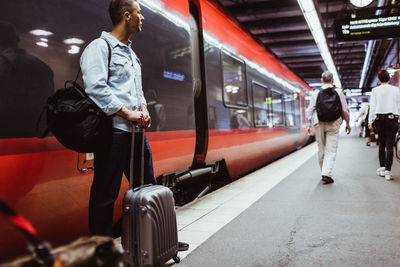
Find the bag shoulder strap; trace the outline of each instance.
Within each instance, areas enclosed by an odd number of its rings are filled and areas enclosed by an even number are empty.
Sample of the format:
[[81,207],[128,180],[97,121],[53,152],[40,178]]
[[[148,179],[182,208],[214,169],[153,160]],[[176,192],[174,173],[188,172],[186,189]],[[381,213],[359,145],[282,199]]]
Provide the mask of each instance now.
[[334,87],[334,92],[335,92],[337,96],[337,100],[339,104],[340,110],[340,114],[342,118],[343,116],[343,108],[340,94],[336,91],[336,87]]
[[106,43],[108,48],[108,69],[110,66],[111,59],[112,53],[112,49],[111,45],[107,39],[103,38],[101,39],[105,40]]
[[[101,39],[102,39],[106,42],[108,50],[108,66],[107,71],[108,75],[107,80],[108,82],[109,76],[109,71],[111,59],[112,53],[112,49],[111,45],[108,40],[104,39],[106,38],[101,37]],[[79,69],[74,81],[75,82],[76,82],[81,72],[81,68],[79,66]]]

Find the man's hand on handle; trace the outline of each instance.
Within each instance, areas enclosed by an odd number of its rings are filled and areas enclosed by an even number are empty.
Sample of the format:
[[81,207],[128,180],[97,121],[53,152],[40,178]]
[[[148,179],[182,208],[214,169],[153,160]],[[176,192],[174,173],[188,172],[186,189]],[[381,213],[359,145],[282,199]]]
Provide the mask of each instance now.
[[144,128],[145,128],[145,129],[150,127],[151,125],[151,118],[146,105],[142,105],[141,108],[141,109],[143,113],[143,125],[139,125]]
[[135,122],[141,127],[145,129],[149,128],[151,124],[151,119],[148,111],[145,105],[142,105],[142,111],[136,110],[130,110],[124,107],[121,108],[116,114],[130,121]]

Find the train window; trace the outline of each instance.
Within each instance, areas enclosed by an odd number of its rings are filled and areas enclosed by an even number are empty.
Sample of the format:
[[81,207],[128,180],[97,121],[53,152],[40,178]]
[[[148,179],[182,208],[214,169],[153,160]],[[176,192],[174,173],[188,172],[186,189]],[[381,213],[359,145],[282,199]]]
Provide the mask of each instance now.
[[233,129],[238,129],[249,128],[251,125],[249,118],[249,114],[250,115],[248,111],[243,109],[230,109],[230,128]]
[[295,110],[294,110],[296,126],[299,127],[300,127],[301,123],[301,110],[300,99],[300,95],[298,92],[295,98],[294,104]]
[[283,95],[280,93],[272,89],[271,94],[272,114],[272,122],[274,126],[279,125],[283,125],[284,123],[284,106]]
[[257,83],[253,83],[252,86],[253,92],[254,114],[254,119],[256,127],[272,127],[272,121],[270,116],[271,112],[271,105],[272,101],[270,93],[270,91],[268,88]]
[[299,98],[299,94],[297,93],[289,93],[291,94],[287,94],[284,96],[286,121],[286,126],[291,127],[296,127],[300,125],[300,111]]
[[[0,82],[1,86],[0,95],[0,120],[1,124],[0,131],[0,138],[26,138],[35,137],[39,134],[43,133],[45,129],[45,119],[41,120],[36,124],[46,100],[54,91],[54,74],[50,65],[27,49],[21,48],[17,42],[4,43],[6,49],[1,51],[0,60]],[[2,26],[0,30],[1,35],[0,48],[3,43],[9,37],[16,40],[26,36],[17,32],[15,26],[9,22],[0,22],[2,25],[7,25],[8,31],[2,32],[6,28]]]
[[223,90],[224,104],[229,107],[241,107],[239,108],[247,107],[248,103],[247,94],[245,70],[245,66],[244,62],[236,58],[235,58],[223,51],[221,56],[222,64],[223,86]]
[[311,95],[309,94],[305,94],[307,95],[303,98],[304,102],[304,108],[302,108],[302,122],[305,123],[306,123],[306,117],[305,115],[306,111],[310,104],[311,100]]

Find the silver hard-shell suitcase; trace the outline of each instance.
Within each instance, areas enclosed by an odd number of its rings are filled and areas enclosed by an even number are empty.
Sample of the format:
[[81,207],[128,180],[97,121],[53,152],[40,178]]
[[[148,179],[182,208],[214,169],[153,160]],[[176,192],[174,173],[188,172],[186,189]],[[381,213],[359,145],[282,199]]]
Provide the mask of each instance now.
[[[134,147],[134,143],[135,133],[132,134],[132,139],[130,171],[130,188],[125,194],[123,202],[122,244],[125,251],[125,259],[128,264],[138,266],[160,266],[172,258],[177,264],[180,260],[178,255],[178,240],[176,216],[173,194],[169,188],[159,185],[143,185],[144,178],[143,171],[143,152],[144,134],[142,129],[139,129],[139,135],[141,139],[141,147]],[[141,186],[133,189],[133,169],[134,149],[141,149],[140,178]]]

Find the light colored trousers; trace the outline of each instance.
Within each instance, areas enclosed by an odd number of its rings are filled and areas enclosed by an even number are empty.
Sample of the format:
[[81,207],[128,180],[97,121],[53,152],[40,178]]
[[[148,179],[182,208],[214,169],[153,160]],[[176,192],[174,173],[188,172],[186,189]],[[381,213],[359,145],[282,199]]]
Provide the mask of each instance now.
[[315,134],[316,140],[318,144],[318,149],[319,163],[321,170],[321,175],[332,177],[332,171],[335,161],[337,150],[338,145],[339,133],[340,126],[342,122],[342,117],[332,122],[320,122],[314,125],[315,130]]

